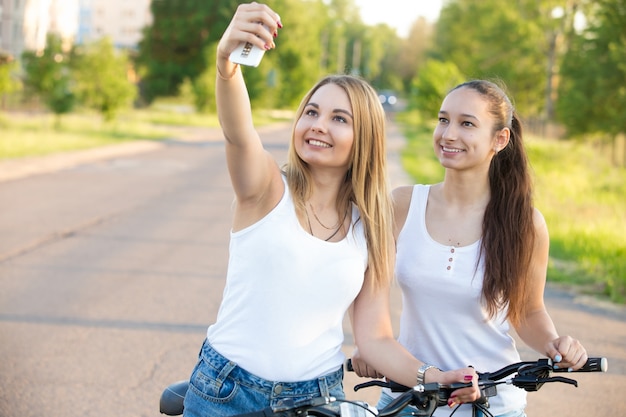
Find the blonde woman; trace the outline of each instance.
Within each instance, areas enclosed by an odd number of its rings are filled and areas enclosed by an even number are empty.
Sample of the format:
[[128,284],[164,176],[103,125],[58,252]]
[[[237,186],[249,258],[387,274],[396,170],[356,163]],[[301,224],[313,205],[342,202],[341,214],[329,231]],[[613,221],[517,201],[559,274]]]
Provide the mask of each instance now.
[[322,79],[307,93],[297,111],[286,166],[282,169],[264,148],[254,127],[244,78],[239,67],[228,60],[229,54],[242,42],[250,42],[259,47],[272,50],[277,31],[282,25],[277,14],[264,4],[241,4],[218,45],[216,91],[218,112],[225,139],[226,157],[235,196],[227,280],[223,299],[216,322],[210,326],[196,366],[192,373],[184,411],[186,416],[231,415],[260,410],[285,400],[329,396],[343,398],[342,369],[343,317],[351,308],[355,337],[364,357],[385,373],[406,384],[413,384],[420,364],[394,340],[388,313],[388,288],[393,266],[392,210],[387,187],[384,112],[374,89],[360,78],[344,75],[329,76]]

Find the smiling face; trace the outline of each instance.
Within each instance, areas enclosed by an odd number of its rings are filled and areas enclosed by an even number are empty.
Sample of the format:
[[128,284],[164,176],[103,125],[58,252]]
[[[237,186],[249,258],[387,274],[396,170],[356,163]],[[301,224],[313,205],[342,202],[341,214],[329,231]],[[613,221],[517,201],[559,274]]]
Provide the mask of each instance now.
[[352,107],[347,94],[342,88],[335,84],[330,83],[322,86],[314,92],[310,99],[305,105],[304,110],[295,127],[295,149],[300,158],[311,166],[320,166],[335,167],[345,169],[349,168],[351,152],[354,140],[353,117]]
[[489,102],[479,93],[475,90],[465,87],[454,90],[448,94],[441,105],[438,122],[433,135],[435,152],[440,162],[444,167],[461,170],[479,167],[487,169],[496,151],[502,149],[508,141],[509,131],[507,127],[494,133],[494,117],[489,111]]

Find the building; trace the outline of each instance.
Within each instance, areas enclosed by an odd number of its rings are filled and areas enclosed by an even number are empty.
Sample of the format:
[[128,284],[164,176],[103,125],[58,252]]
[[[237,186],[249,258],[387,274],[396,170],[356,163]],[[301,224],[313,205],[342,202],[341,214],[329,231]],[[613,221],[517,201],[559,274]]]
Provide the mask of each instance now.
[[92,42],[105,36],[110,38],[117,49],[136,49],[141,38],[143,29],[152,22],[150,8],[151,0],[80,0],[79,17],[79,25],[77,33],[76,43],[81,44]]
[[60,36],[66,49],[75,44],[83,44],[95,41],[108,36],[118,49],[136,49],[141,38],[143,28],[151,23],[152,19],[150,11],[151,0],[0,0],[0,55],[8,55],[19,58],[24,50],[41,51],[45,48],[48,34],[56,34]]
[[24,6],[27,0],[0,0],[0,56],[6,56],[12,58],[19,57],[23,49],[23,26]]

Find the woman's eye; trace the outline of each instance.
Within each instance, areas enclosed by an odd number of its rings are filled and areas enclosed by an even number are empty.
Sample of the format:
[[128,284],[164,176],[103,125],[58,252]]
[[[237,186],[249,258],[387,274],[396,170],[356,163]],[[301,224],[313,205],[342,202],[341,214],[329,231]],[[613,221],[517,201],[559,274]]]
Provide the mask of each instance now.
[[312,109],[310,109],[305,111],[305,114],[309,116],[313,116],[317,115],[317,111]]
[[347,121],[347,119],[345,117],[341,116],[335,116],[335,118],[334,119],[342,123],[346,123]]
[[447,123],[448,120],[445,118],[441,117],[438,119],[439,123]]
[[461,123],[463,124],[462,125],[466,127],[471,127],[475,125],[471,122],[469,121],[465,121]]

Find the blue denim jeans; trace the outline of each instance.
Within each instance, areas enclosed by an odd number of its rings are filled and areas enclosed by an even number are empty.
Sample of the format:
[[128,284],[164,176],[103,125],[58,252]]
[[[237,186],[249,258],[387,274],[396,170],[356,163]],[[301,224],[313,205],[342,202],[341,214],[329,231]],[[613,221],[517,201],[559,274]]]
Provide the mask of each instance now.
[[298,382],[287,382],[269,381],[252,374],[241,368],[214,350],[206,339],[199,354],[199,359],[191,374],[189,387],[184,402],[184,417],[230,416],[262,410],[268,407],[280,406],[286,399],[295,401],[323,396],[330,396],[340,399],[345,399],[343,388],[343,368],[332,373],[313,380]]
[[[393,399],[392,397],[387,394],[388,393],[382,392],[379,401],[376,408],[380,410],[390,403]],[[520,409],[505,413],[506,414],[492,415],[495,417],[526,417],[524,409]],[[416,411],[416,409],[411,407],[406,407],[403,411],[404,415],[412,415],[411,413]],[[476,414],[476,417],[487,417],[479,409]],[[452,413],[453,410],[449,410],[448,414]],[[457,412],[452,416],[457,416],[458,414]]]

